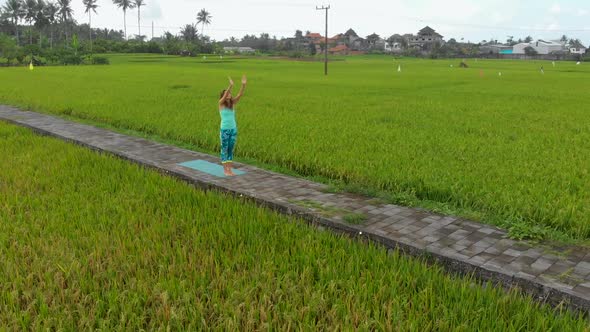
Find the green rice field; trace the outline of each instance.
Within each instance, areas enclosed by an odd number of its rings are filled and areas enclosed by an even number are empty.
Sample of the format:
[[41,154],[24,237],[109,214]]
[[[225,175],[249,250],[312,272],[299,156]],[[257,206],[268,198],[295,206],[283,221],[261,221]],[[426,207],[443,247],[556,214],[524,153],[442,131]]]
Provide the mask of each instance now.
[[361,330],[442,331],[588,331],[587,321],[564,310],[539,305],[513,291],[507,292],[466,279],[449,276],[440,269],[377,247],[314,229],[295,219],[284,217],[246,202],[217,193],[199,191],[184,183],[108,155],[103,155],[51,138],[34,135],[28,130],[0,122],[0,295],[0,330],[131,330],[229,330]]
[[[469,60],[470,69],[457,68],[460,60],[393,59],[383,56],[336,59],[330,66],[330,76],[323,77],[323,63],[257,58],[183,58],[143,55],[112,55],[111,66],[47,67],[29,71],[23,68],[0,68],[0,102],[38,111],[66,116],[158,138],[213,153],[219,149],[217,99],[231,74],[237,82],[243,72],[249,76],[248,90],[238,109],[239,136],[237,151],[238,158],[337,183],[342,187],[383,195],[399,204],[425,206],[447,213],[456,213],[509,228],[513,225],[541,229],[568,239],[585,241],[590,239],[590,124],[588,101],[590,66],[559,61],[554,68],[550,62]],[[540,73],[539,66],[545,66],[545,75]]]

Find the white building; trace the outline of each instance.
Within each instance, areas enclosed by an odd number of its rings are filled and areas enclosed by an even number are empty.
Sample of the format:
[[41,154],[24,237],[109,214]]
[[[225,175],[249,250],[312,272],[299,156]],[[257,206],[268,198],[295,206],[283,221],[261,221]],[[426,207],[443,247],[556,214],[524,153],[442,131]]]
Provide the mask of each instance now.
[[579,47],[577,48],[570,48],[570,53],[572,54],[576,54],[583,55],[587,52],[587,48],[583,47]]
[[565,43],[564,43],[560,41],[550,41],[538,40],[533,47],[536,49],[539,54],[548,54],[556,52],[563,52],[567,51],[567,48],[565,47]]
[[587,48],[578,40],[576,40],[569,43],[569,50],[571,54],[579,55],[583,55],[587,52]]
[[255,49],[253,49],[250,47],[224,47],[224,52],[243,53],[255,53]]
[[393,42],[393,44],[386,42],[385,45],[385,51],[387,52],[394,53],[398,53],[402,51],[402,44],[398,42]]
[[539,40],[532,43],[522,43],[518,44],[513,47],[513,54],[526,54],[525,49],[529,46],[536,50],[537,53],[541,55],[545,55],[558,52],[563,52],[567,51],[565,45],[560,41],[549,41]]
[[378,50],[388,51],[388,46],[386,40],[379,38],[380,39],[376,41],[374,45],[374,48]]
[[530,46],[531,47],[532,47],[532,43],[520,43],[513,46],[513,54],[526,54],[525,51],[526,48]]

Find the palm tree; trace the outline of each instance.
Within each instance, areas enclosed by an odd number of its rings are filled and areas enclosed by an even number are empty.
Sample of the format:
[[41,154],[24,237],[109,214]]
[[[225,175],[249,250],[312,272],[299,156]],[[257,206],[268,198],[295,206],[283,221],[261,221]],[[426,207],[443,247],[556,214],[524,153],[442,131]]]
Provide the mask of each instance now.
[[205,10],[207,9],[202,9],[197,15],[197,24],[202,23],[202,38],[204,35],[204,27],[205,25],[209,25],[211,22],[212,17],[208,11]]
[[49,27],[50,33],[50,47],[52,50],[53,46],[53,32],[54,34],[53,24],[55,24],[57,18],[57,14],[59,9],[57,5],[55,3],[51,2],[45,6],[43,11],[43,15],[45,18]]
[[137,8],[138,12],[138,23],[139,35],[140,40],[142,40],[141,36],[141,7],[146,5],[145,0],[135,0],[135,2],[134,3]]
[[567,43],[569,39],[567,35],[562,35],[561,39],[560,40],[561,42],[566,43]]
[[44,0],[37,0],[37,5],[35,9],[35,25],[37,28],[39,32],[39,46],[41,49],[42,45],[42,35],[44,28],[48,26],[49,25],[49,21],[46,16],[45,13],[47,5]]
[[180,33],[182,36],[185,42],[190,43],[196,41],[196,40],[198,36],[198,32],[196,26],[193,24],[187,24],[181,31]]
[[73,15],[73,10],[71,7],[71,0],[57,0],[58,11],[57,13],[64,28],[65,39],[65,43],[67,43],[68,37],[67,28],[67,24],[68,20],[71,20]]
[[20,20],[25,14],[23,1],[19,0],[8,0],[3,7],[3,11],[11,18],[15,27],[15,33],[17,44],[18,46],[19,42],[18,24]]
[[96,4],[97,0],[83,0],[83,3],[85,7],[85,11],[89,16],[89,30],[90,50],[92,53],[92,37],[91,18],[91,14],[93,11],[96,15],[96,8],[99,6]]
[[32,45],[33,41],[33,34],[32,29],[33,23],[31,23],[35,20],[36,16],[37,1],[35,0],[27,0],[24,2],[25,6],[25,21],[29,23],[30,44]]
[[127,41],[126,21],[126,12],[128,9],[132,9],[135,7],[135,3],[131,0],[113,0],[113,3],[123,10],[124,14],[124,24],[125,38]]

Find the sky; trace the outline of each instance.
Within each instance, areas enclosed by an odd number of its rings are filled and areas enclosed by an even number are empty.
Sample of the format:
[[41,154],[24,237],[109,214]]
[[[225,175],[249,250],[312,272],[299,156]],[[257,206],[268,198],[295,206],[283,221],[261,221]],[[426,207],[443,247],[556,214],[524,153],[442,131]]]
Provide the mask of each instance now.
[[[183,25],[196,22],[197,12],[204,8],[212,14],[212,24],[205,27],[205,34],[218,41],[233,36],[239,38],[246,34],[268,33],[272,36],[287,37],[293,36],[296,29],[324,33],[325,12],[316,10],[316,6],[329,5],[329,36],[344,32],[351,27],[362,37],[375,33],[385,38],[395,33],[415,33],[428,24],[446,38],[475,42],[491,39],[505,41],[509,35],[519,39],[530,35],[536,39],[557,39],[564,35],[581,39],[587,47],[590,42],[590,0],[582,0],[395,0],[305,0],[147,0],[147,6],[142,8],[142,34],[151,37],[151,23],[155,25],[155,37],[169,31],[176,34]],[[115,7],[111,0],[98,0],[98,14],[93,17],[93,27],[123,29],[123,13]],[[137,9],[127,13],[128,35],[138,34]],[[83,23],[88,21],[82,5],[82,0],[73,0],[74,16],[78,22]]]

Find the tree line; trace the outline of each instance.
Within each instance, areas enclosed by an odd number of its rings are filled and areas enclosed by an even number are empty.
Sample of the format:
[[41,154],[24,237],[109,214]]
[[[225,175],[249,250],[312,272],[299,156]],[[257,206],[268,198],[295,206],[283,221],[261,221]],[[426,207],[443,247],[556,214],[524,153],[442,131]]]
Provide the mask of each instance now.
[[[212,23],[212,15],[204,8],[196,14],[196,23],[188,25],[183,30],[184,38],[166,33],[164,37],[148,43],[141,29],[142,9],[147,5],[146,0],[112,0],[113,4],[121,10],[123,15],[123,30],[92,28],[92,20],[94,15],[98,15],[100,10],[97,0],[80,0],[88,19],[86,23],[78,24],[74,18],[74,11],[72,7],[72,0],[6,0],[0,7],[0,57],[9,58],[19,58],[39,56],[55,57],[56,53],[67,54],[74,53],[139,52],[166,53],[166,45],[172,53],[180,53],[188,48],[194,51],[208,50],[213,47],[204,47],[209,40],[203,33],[205,27]],[[137,8],[137,33],[133,38],[129,37],[127,26],[127,15],[129,11]],[[197,35],[196,25],[201,23],[201,36]],[[181,44],[181,41],[188,41],[194,45]],[[169,43],[163,43],[167,38]],[[170,40],[174,41],[171,46]]]
[[[31,44],[34,36],[33,29],[40,35],[45,34],[51,34],[50,40],[53,41],[53,34],[56,30],[62,33],[67,42],[69,29],[77,24],[73,17],[72,0],[56,0],[55,2],[43,0],[6,0],[5,4],[0,7],[0,19],[6,31],[7,21],[11,25],[13,33],[19,45],[21,44],[21,34],[19,30],[23,23],[27,29]],[[141,8],[147,5],[146,0],[112,0],[114,5],[118,7],[123,13],[124,28],[123,33],[124,40],[128,40],[127,27],[127,12],[132,9],[137,9],[137,13],[138,31],[137,38],[141,39],[145,39],[141,32]],[[89,40],[92,40],[92,13],[97,14],[98,5],[96,0],[81,0],[85,8],[85,12],[88,16],[88,22]],[[202,9],[197,15],[197,24],[202,24],[202,29],[211,23],[212,16],[206,9]]]

